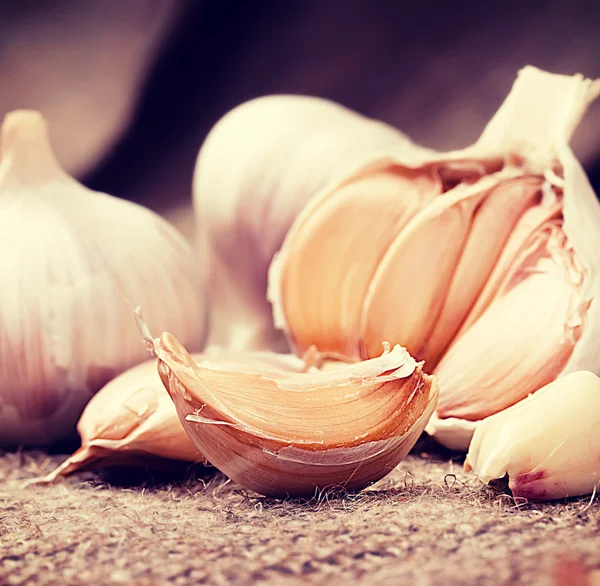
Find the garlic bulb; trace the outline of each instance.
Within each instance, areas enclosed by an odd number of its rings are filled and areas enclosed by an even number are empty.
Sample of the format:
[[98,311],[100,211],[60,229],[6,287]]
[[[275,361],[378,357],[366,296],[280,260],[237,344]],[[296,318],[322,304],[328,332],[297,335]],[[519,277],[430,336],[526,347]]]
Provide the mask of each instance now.
[[514,496],[532,501],[548,500],[589,494],[600,484],[600,429],[597,424],[600,419],[600,378],[589,371],[576,371],[547,385],[534,394],[509,408],[482,421],[474,433],[465,464],[465,470],[472,470],[485,484],[508,475],[510,488]]
[[211,131],[198,156],[194,179],[194,206],[197,219],[198,246],[205,263],[211,263],[211,331],[208,343],[242,349],[282,349],[286,346],[281,333],[273,327],[271,309],[266,297],[268,268],[275,252],[279,249],[292,222],[310,198],[329,182],[376,153],[391,148],[402,150],[411,144],[405,136],[387,125],[363,117],[341,106],[323,99],[299,96],[269,96],[247,102],[227,114]]
[[387,348],[382,356],[358,364],[338,365],[332,370],[291,373],[282,368],[197,364],[171,334],[166,333],[153,343],[159,360],[159,373],[176,406],[181,421],[193,442],[212,464],[241,485],[268,496],[311,496],[316,490],[339,485],[350,490],[360,489],[388,474],[407,454],[419,437],[435,407],[438,391],[436,379],[422,373],[422,367],[401,347]]
[[171,327],[195,351],[202,342],[205,318],[202,282],[192,250],[170,225],[144,207],[84,188],[60,168],[49,146],[45,120],[36,111],[16,111],[6,116],[1,131],[0,188],[0,240],[2,285],[0,311],[0,445],[46,444],[74,432],[76,420],[92,395],[114,376],[147,358],[128,301],[143,307],[153,328]]
[[[115,378],[94,395],[84,410],[77,425],[82,445],[79,449],[48,475],[33,482],[41,484],[51,483],[64,476],[83,470],[117,464],[148,464],[147,456],[187,461],[205,461],[193,444],[180,424],[175,408],[158,375],[156,360],[152,359],[136,366]],[[193,359],[201,359],[202,355],[196,354]]]
[[277,325],[285,330],[298,355],[314,345],[322,353],[340,354],[357,361],[374,357],[383,340],[403,345],[440,379],[440,401],[428,430],[449,447],[466,449],[477,421],[507,407],[565,373],[582,369],[600,370],[600,301],[593,302],[600,293],[600,206],[583,171],[567,144],[590,102],[600,93],[600,82],[552,74],[528,67],[521,71],[508,98],[473,147],[442,154],[415,148],[373,158],[356,172],[320,191],[298,215],[270,269],[269,292]]

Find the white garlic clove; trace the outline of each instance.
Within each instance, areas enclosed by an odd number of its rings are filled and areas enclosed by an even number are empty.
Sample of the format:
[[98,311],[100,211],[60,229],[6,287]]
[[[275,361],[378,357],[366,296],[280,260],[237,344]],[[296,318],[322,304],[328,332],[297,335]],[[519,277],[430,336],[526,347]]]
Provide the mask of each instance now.
[[436,379],[422,373],[422,364],[418,364],[399,345],[375,359],[355,364],[339,366],[332,370],[306,373],[291,373],[280,370],[248,371],[196,364],[172,335],[165,334],[153,343],[159,360],[159,373],[175,404],[182,423],[195,444],[217,468],[242,485],[265,495],[278,496],[311,496],[319,489],[338,486],[351,490],[360,489],[390,473],[415,443],[434,409],[438,392]]
[[600,419],[600,378],[588,371],[576,371],[549,384],[521,402],[482,421],[474,433],[465,464],[466,470],[472,470],[485,483],[508,476],[510,489],[515,497],[535,501],[542,501],[589,494],[595,490],[600,482],[600,429],[597,424]]
[[200,267],[185,240],[163,219],[141,206],[89,190],[71,178],[59,166],[48,143],[47,126],[39,112],[17,111],[6,116],[2,128],[0,170],[0,266],[3,281],[0,299],[0,446],[47,444],[73,433],[80,413],[93,394],[116,375],[148,358],[131,315],[131,304],[142,305],[153,328],[171,327],[195,351],[202,345],[206,308]]
[[410,143],[403,134],[387,125],[366,118],[330,101],[311,97],[283,95],[259,98],[241,105],[222,118],[208,136],[198,156],[194,178],[194,206],[198,224],[198,250],[211,266],[211,295],[212,299],[210,343],[237,349],[285,349],[287,345],[282,334],[273,327],[271,308],[266,298],[268,269],[274,255],[279,249],[293,221],[311,198],[334,179],[381,151],[392,149],[403,149]]

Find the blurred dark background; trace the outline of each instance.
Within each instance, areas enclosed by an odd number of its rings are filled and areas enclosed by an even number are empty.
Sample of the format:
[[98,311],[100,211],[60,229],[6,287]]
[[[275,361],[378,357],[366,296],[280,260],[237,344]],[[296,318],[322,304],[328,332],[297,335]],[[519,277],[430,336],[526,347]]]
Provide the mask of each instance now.
[[[442,149],[461,147],[473,142],[508,92],[518,70],[528,63],[553,72],[600,77],[600,3],[596,0],[506,2],[404,2],[400,0],[249,1],[219,0],[68,0],[5,2],[0,2],[0,115],[19,107],[37,107],[50,119],[52,140],[64,165],[91,187],[143,203],[161,211],[189,200],[193,168],[198,149],[213,124],[228,110],[253,97],[275,93],[298,93],[326,97],[396,126],[424,145]],[[595,186],[600,192],[600,105],[594,105],[573,142]]]

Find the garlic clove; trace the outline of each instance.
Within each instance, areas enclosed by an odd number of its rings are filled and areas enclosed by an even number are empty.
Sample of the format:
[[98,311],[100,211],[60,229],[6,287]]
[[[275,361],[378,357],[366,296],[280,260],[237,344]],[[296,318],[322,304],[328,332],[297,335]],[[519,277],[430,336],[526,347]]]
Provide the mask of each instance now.
[[442,389],[437,411],[440,418],[450,417],[476,421],[497,412],[515,403],[556,378],[565,367],[580,336],[587,304],[581,297],[581,269],[565,247],[566,240],[558,224],[550,224],[530,245],[527,256],[516,266],[496,298],[478,320],[454,342],[435,370]]
[[276,370],[249,373],[199,366],[172,335],[164,334],[153,344],[159,360],[159,373],[175,404],[180,418],[190,437],[211,463],[241,485],[263,494],[273,496],[309,496],[319,489],[340,485],[349,490],[360,489],[388,474],[408,452],[418,438],[435,407],[438,391],[436,379],[422,373],[422,367],[399,345],[375,359],[322,372],[288,373]]
[[462,185],[434,200],[423,208],[398,234],[381,261],[372,279],[363,304],[360,334],[363,357],[373,357],[382,339],[405,345],[409,351],[415,353],[422,347],[435,323],[443,306],[445,297],[469,234],[473,214],[503,178],[504,174],[497,174],[469,186]]
[[465,464],[465,470],[472,470],[485,483],[508,476],[510,489],[515,497],[535,501],[541,501],[589,494],[596,489],[600,480],[600,435],[598,424],[600,417],[600,378],[588,371],[578,371],[567,375],[540,389],[534,394],[509,408],[482,421],[474,433]]
[[[326,193],[310,206],[310,213],[298,222],[292,234],[288,234],[286,268],[281,277],[281,294],[285,300],[284,309],[293,334],[292,343],[298,353],[303,353],[311,346],[313,338],[318,337],[318,350],[323,353],[334,353],[358,359],[360,355],[358,333],[362,306],[371,280],[385,252],[397,234],[423,205],[439,192],[439,181],[430,173],[419,173],[386,167],[363,174],[330,193]],[[378,353],[381,347],[381,339],[376,347]]]
[[480,294],[471,308],[456,337],[465,332],[484,312],[497,294],[500,287],[511,269],[515,264],[515,259],[521,257],[531,242],[544,228],[547,223],[561,218],[561,208],[560,203],[545,203],[543,201],[539,204],[527,209],[518,222],[510,236],[492,272],[489,276]]
[[197,222],[198,252],[211,267],[210,288],[212,301],[210,343],[235,349],[277,349],[285,352],[287,345],[281,332],[274,328],[271,308],[266,298],[268,268],[294,220],[312,197],[332,181],[382,150],[402,150],[411,144],[405,135],[386,124],[369,119],[330,101],[312,97],[285,95],[261,97],[243,104],[225,115],[211,131],[199,153],[194,174],[194,206]]
[[480,296],[513,230],[523,216],[538,200],[541,192],[542,180],[536,177],[521,177],[517,179],[505,181],[492,190],[474,212],[469,233],[448,289],[445,293],[445,299],[432,331],[428,335],[417,354],[432,371],[448,344],[456,335],[475,302]]
[[139,344],[139,335],[131,319],[131,303],[144,305],[152,327],[164,328],[168,324],[195,351],[202,345],[206,310],[201,270],[188,243],[163,219],[141,206],[104,194],[92,192],[67,175],[58,164],[48,142],[48,126],[39,112],[18,110],[6,116],[2,126],[0,172],[0,272],[3,277],[0,302],[0,446],[49,444],[74,432],[77,419],[93,394],[118,374],[146,359],[145,349]]
[[[136,366],[120,375],[103,387],[88,403],[77,425],[82,445],[79,449],[48,475],[33,482],[41,484],[47,484],[78,471],[116,464],[147,464],[146,456],[188,461],[206,461],[193,444],[182,427],[173,404],[168,395],[156,370],[156,360],[154,359]],[[201,359],[203,355],[194,355],[196,359]]]

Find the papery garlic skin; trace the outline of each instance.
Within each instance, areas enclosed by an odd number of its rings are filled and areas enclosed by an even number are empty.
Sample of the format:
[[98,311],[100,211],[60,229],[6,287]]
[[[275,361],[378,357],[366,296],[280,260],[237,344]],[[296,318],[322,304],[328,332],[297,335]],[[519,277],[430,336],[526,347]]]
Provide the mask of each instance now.
[[368,119],[330,101],[305,96],[275,95],[252,100],[234,109],[220,120],[208,136],[198,156],[194,178],[194,202],[199,253],[211,267],[211,331],[208,343],[238,349],[286,349],[283,334],[273,327],[271,308],[266,298],[268,268],[274,255],[279,249],[291,224],[305,205],[322,187],[379,152],[391,149],[402,150],[411,144],[402,133],[385,124]]
[[93,394],[116,375],[148,358],[131,315],[131,305],[142,305],[152,328],[170,327],[195,350],[202,345],[206,308],[201,270],[190,247],[174,229],[156,214],[138,205],[87,189],[66,174],[58,164],[48,143],[46,122],[37,111],[17,111],[6,116],[3,126],[0,171],[0,271],[2,278],[0,313],[0,446],[47,444],[73,433],[78,416]]
[[291,373],[284,368],[255,369],[197,365],[172,335],[164,334],[153,343],[159,360],[159,373],[175,404],[181,421],[191,439],[213,465],[243,486],[267,496],[313,496],[316,491],[335,487],[351,490],[359,490],[383,477],[393,470],[415,444],[435,408],[438,392],[437,381],[422,372],[422,367],[399,345],[377,358],[325,371],[312,370],[305,373]]
[[517,404],[480,422],[474,434],[465,463],[466,470],[472,470],[485,483],[508,476],[510,489],[515,497],[535,501],[541,501],[583,495],[593,492],[600,482],[600,378],[589,371],[576,371],[551,383]]
[[[156,368],[156,358],[135,366],[118,376],[95,394],[85,408],[77,425],[82,445],[79,449],[48,475],[33,482],[41,484],[51,483],[62,477],[83,470],[116,464],[147,465],[149,457],[188,461],[205,461],[183,429],[172,401],[165,390]],[[203,355],[197,354],[193,357],[200,361]]]

